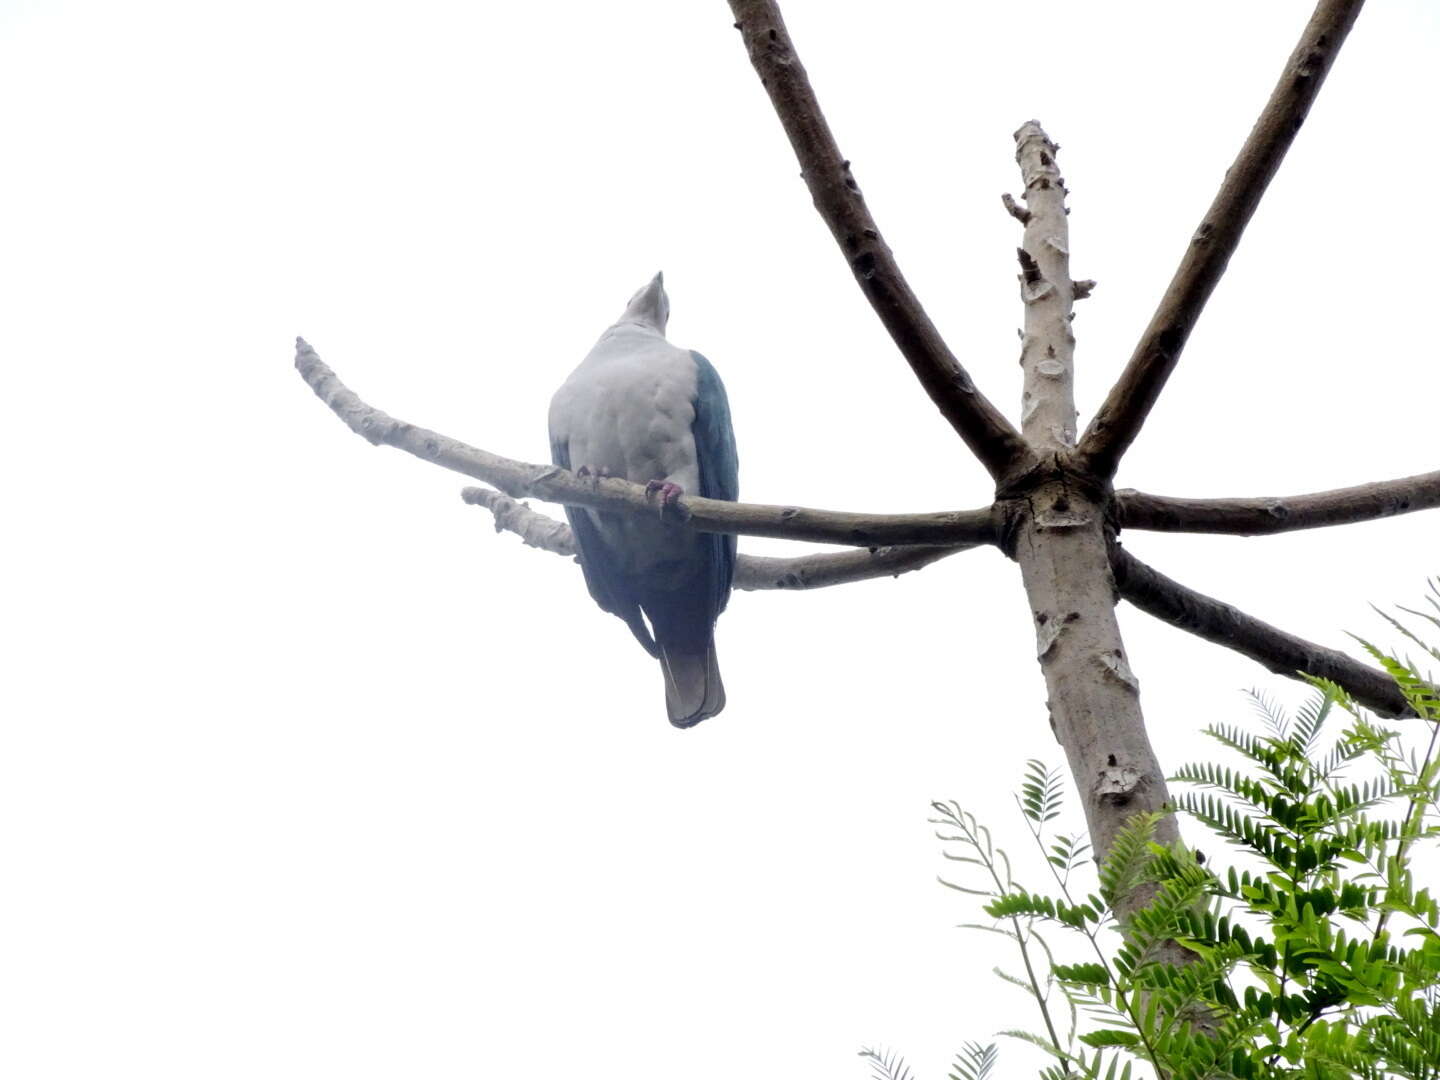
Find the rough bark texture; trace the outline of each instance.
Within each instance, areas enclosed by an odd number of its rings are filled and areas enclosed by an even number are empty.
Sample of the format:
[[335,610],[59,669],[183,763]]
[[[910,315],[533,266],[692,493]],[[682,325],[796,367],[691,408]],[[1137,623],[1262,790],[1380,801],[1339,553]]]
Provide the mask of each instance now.
[[1025,470],[1031,452],[1007,419],[977,388],[943,339],[906,281],[865,202],[847,159],[842,157],[786,29],[777,4],[770,0],[729,0],[750,58],[771,100],[799,162],[815,206],[841,248],[860,287],[929,396],[987,470],[997,479]]
[[[1130,670],[1114,611],[1115,595],[1109,567],[1102,496],[1065,476],[1065,465],[1075,439],[1071,317],[1073,298],[1064,184],[1056,160],[1056,147],[1034,120],[1015,133],[1027,212],[1013,215],[1024,223],[1020,284],[1024,307],[1022,432],[1038,455],[1055,463],[1056,477],[1013,502],[1013,554],[1019,564],[1036,631],[1038,659],[1046,681],[1051,726],[1065,753],[1083,805],[1096,855],[1104,859],[1120,829],[1135,813],[1160,810],[1169,802],[1164,776],[1148,739],[1140,707],[1138,682]],[[1166,817],[1156,835],[1164,843],[1179,837],[1173,818]]]
[[1112,549],[1111,562],[1120,593],[1130,603],[1172,625],[1247,656],[1274,672],[1294,679],[1301,672],[1338,683],[1362,705],[1385,717],[1407,715],[1411,712],[1394,682],[1381,670],[1367,666],[1346,655],[1286,633],[1223,602],[1191,590],[1151,568],[1116,544]]
[[1081,455],[1087,462],[1086,471],[1107,480],[1136,436],[1174,368],[1189,335],[1239,243],[1244,230],[1300,128],[1362,5],[1364,0],[1320,0],[1269,99],[1189,245],[1174,276],[1128,364],[1089,425],[1081,442]]
[[[1015,550],[1035,625],[1038,657],[1046,682],[1051,727],[1063,748],[1086,814],[1093,846],[1101,859],[1107,854],[1118,831],[1134,813],[1161,810],[1168,801],[1164,775],[1148,739],[1140,706],[1138,681],[1130,669],[1116,618],[1102,513],[1099,506],[1061,480],[1036,490],[1021,511]],[[1172,819],[1166,819],[1156,838],[1167,842],[1179,836]]]
[[1022,434],[1033,450],[1042,456],[1068,453],[1075,443],[1074,371],[1073,358],[1075,340],[1071,328],[1074,291],[1069,271],[1068,225],[1064,204],[1066,191],[1055,156],[1057,149],[1036,121],[1029,121],[1015,133],[1017,163],[1020,167],[1026,205],[1023,240],[1018,256],[1020,263],[1020,294],[1024,309],[1021,364],[1024,376],[1021,406]]
[[1158,496],[1132,490],[1117,491],[1114,502],[1116,523],[1121,527],[1161,531],[1192,532],[1252,536],[1366,521],[1440,506],[1440,471],[1387,481],[1296,496],[1229,499],[1187,499]]

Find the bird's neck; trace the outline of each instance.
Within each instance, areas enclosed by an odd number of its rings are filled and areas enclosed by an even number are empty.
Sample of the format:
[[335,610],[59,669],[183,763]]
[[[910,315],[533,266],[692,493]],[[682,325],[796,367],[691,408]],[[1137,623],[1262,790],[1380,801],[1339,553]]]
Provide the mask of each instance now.
[[622,334],[640,334],[657,337],[664,339],[664,334],[653,321],[640,317],[621,318],[622,319],[610,327],[601,338],[603,339]]

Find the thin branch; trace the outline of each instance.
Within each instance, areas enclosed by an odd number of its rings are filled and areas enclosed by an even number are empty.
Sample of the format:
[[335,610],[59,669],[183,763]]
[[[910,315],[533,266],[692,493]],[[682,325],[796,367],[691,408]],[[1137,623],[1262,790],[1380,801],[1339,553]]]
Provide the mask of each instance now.
[[1230,499],[1187,499],[1159,496],[1132,490],[1116,491],[1114,503],[1117,522],[1121,527],[1159,531],[1224,534],[1252,536],[1360,522],[1440,507],[1440,471],[1391,480],[1295,496]]
[[[640,485],[614,478],[583,478],[555,466],[522,462],[492,454],[443,435],[396,419],[368,405],[344,385],[303,339],[297,339],[296,367],[317,395],[354,431],[375,445],[388,445],[496,487],[514,497],[530,497],[622,513],[658,513],[660,504]],[[990,508],[925,514],[883,515],[837,512],[794,507],[729,502],[686,495],[667,505],[666,516],[699,530],[870,547],[894,544],[944,545],[996,543],[997,530]]]
[[[893,577],[922,568],[958,552],[972,549],[970,545],[949,547],[931,546],[885,547],[783,558],[739,554],[734,584],[737,589],[753,591],[770,590],[803,591],[881,577]],[[465,502],[486,508],[494,515],[496,531],[512,531],[529,545],[567,557],[576,555],[569,524],[537,512],[494,489],[468,487],[461,492]]]
[[798,159],[815,206],[833,234],[866,297],[937,407],[996,481],[1027,471],[1035,457],[1003,414],[981,394],[940,335],[909,286],[868,209],[847,160],[843,158],[818,103],[774,0],[729,0],[744,43]]
[[1221,601],[1208,597],[1177,583],[1114,544],[1111,548],[1111,564],[1119,593],[1132,604],[1167,623],[1250,657],[1272,672],[1296,679],[1300,673],[1326,678],[1345,688],[1357,702],[1385,717],[1407,715],[1411,712],[1397,686],[1384,672],[1364,664],[1336,650],[1326,648],[1280,630]]
[[805,591],[883,577],[893,578],[923,568],[952,555],[972,549],[977,545],[928,546],[881,547],[786,558],[739,555],[734,585],[740,590],[770,590]]
[[1303,122],[1364,0],[1320,0],[1271,96],[1192,239],[1171,282],[1127,366],[1091,422],[1080,444],[1080,454],[1094,474],[1105,479],[1113,475],[1123,454],[1133,442],[1177,362],[1190,333],[1237,246],[1247,224]]
[[464,503],[484,507],[493,515],[495,531],[515,533],[525,544],[566,557],[574,557],[578,554],[569,524],[534,510],[527,505],[491,488],[467,487],[460,492]]

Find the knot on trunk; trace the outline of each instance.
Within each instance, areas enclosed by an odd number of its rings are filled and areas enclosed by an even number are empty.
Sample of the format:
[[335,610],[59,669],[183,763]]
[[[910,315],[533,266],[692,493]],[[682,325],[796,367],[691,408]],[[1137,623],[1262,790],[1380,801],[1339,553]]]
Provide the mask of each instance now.
[[1088,527],[1099,515],[1108,522],[1111,517],[1112,488],[1110,484],[1080,469],[1074,455],[1050,454],[1021,473],[1005,477],[998,482],[992,511],[999,548],[1009,558],[1014,559],[1020,530],[1031,520],[1041,529],[1074,529]]
[[1141,771],[1131,766],[1115,764],[1115,755],[1109,757],[1110,764],[1100,770],[1094,791],[1098,801],[1116,807],[1126,807],[1147,785],[1144,775]]

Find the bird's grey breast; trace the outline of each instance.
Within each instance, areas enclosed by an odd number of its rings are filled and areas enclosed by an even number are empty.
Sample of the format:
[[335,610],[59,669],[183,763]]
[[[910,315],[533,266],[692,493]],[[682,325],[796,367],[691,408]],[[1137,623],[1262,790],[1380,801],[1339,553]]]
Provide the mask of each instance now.
[[653,332],[621,325],[605,335],[557,393],[551,405],[551,437],[567,439],[572,467],[602,468],[637,483],[667,479],[693,492],[698,491],[699,476],[692,430],[698,371],[688,351],[675,347]]
[[[693,432],[698,373],[691,354],[670,344],[659,333],[624,323],[608,331],[553,398],[550,415],[551,439],[567,443],[571,468],[587,467],[643,484],[653,480],[674,482],[692,494],[700,491],[700,474]],[[652,575],[658,562],[689,558],[688,540],[676,530],[656,520],[600,514],[592,515],[607,543],[625,560],[642,559]]]

